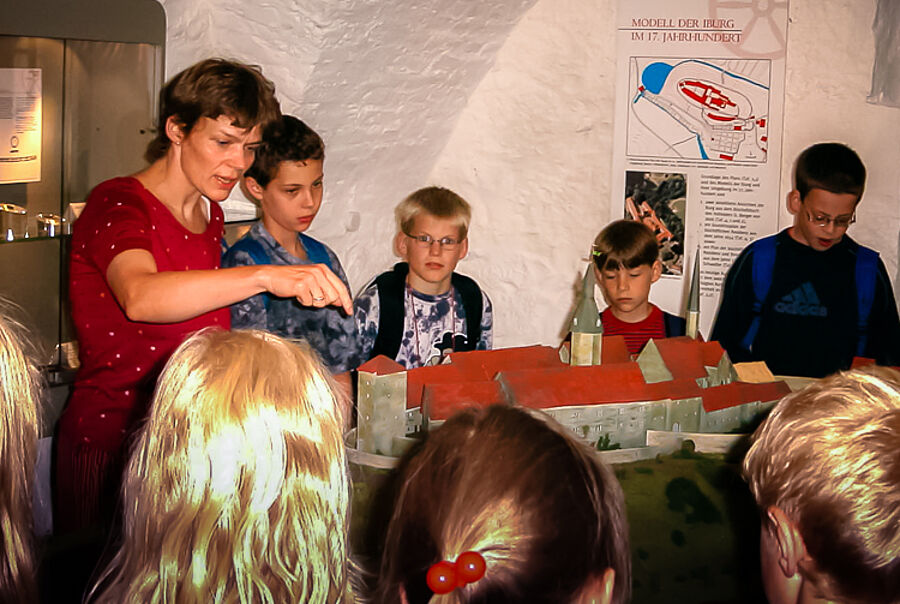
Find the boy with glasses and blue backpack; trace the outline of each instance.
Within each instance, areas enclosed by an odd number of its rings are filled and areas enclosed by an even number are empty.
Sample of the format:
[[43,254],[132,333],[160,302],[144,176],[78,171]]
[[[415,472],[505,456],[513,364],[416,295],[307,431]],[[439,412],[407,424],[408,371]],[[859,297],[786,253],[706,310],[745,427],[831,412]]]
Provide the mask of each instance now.
[[[290,265],[323,264],[335,273],[349,290],[348,280],[336,255],[329,247],[304,233],[312,223],[321,205],[324,186],[323,179],[324,145],[320,136],[302,121],[292,116],[285,116],[263,132],[263,143],[257,152],[254,162],[245,174],[244,187],[259,203],[262,210],[262,219],[254,224],[248,233],[226,252],[222,261],[222,267],[270,264]],[[288,339],[304,339],[317,352],[328,369],[337,374],[356,368],[359,362],[355,323],[352,316],[335,307],[302,306],[293,298],[278,298],[264,292],[231,306],[232,327],[238,329],[257,329],[267,331]]]
[[492,343],[492,309],[490,300],[473,279],[454,272],[458,261],[466,256],[468,249],[467,233],[471,215],[470,205],[455,193],[445,188],[431,186],[415,191],[398,205],[395,211],[399,229],[395,239],[395,249],[404,260],[380,275],[359,295],[354,304],[361,354],[364,361],[382,354],[409,368],[440,363],[448,352],[491,349]]
[[856,152],[840,143],[818,143],[804,150],[796,161],[794,189],[787,195],[787,208],[794,217],[794,225],[777,234],[753,242],[740,254],[726,276],[721,303],[710,339],[718,340],[734,362],[763,360],[775,374],[821,377],[850,367],[854,356],[870,358],[883,365],[900,365],[900,322],[889,278],[877,252],[858,244],[845,233],[855,219],[857,207],[864,189],[866,170]]

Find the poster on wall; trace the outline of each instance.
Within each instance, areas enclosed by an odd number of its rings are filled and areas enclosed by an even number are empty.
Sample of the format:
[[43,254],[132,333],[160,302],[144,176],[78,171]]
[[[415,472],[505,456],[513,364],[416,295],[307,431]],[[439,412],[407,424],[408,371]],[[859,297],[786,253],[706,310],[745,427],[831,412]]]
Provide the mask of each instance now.
[[0,184],[35,182],[41,179],[41,113],[42,91],[41,68],[0,68]]
[[684,316],[694,259],[700,255],[700,331],[705,337],[710,333],[724,276],[736,256],[752,240],[776,232],[781,196],[779,192],[788,1],[745,0],[619,0],[617,18],[617,74],[611,219],[641,220],[651,228],[659,241],[664,273],[652,290],[651,301],[670,312]]

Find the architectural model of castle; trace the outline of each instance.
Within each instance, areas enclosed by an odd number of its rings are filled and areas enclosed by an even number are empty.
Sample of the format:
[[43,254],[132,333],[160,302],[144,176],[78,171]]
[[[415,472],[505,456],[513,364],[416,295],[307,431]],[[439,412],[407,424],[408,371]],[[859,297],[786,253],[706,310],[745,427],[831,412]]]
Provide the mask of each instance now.
[[705,342],[686,337],[651,340],[633,361],[621,336],[602,336],[600,364],[573,366],[561,361],[559,349],[543,346],[451,353],[447,364],[408,370],[386,357],[376,357],[359,368],[357,451],[386,456],[399,456],[410,435],[444,420],[461,408],[503,403],[543,410],[599,449],[628,449],[646,447],[648,430],[687,432],[724,433],[746,431],[791,388],[784,381],[775,379],[763,363],[732,363],[718,342]]

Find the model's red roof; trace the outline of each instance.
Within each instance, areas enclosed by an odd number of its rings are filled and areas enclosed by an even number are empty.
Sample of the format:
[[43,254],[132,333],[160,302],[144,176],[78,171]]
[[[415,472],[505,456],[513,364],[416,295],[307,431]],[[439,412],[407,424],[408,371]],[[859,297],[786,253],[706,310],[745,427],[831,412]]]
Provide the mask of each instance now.
[[864,367],[875,364],[875,360],[870,358],[860,357],[857,356],[853,358],[851,368],[854,369]]
[[499,371],[536,367],[543,367],[547,368],[562,366],[557,349],[549,346],[532,346],[483,351],[454,352],[450,354],[451,364],[464,369],[474,376],[476,371],[486,379],[491,380]]
[[421,406],[424,385],[451,383],[483,382],[487,380],[479,369],[472,367],[465,369],[455,364],[445,364],[418,368],[407,371],[407,408],[413,408]]
[[405,367],[391,359],[383,355],[378,355],[360,366],[357,370],[378,375],[385,375],[405,371]]
[[713,363],[707,363],[705,358],[708,353],[705,349],[713,343],[698,342],[685,336],[671,338],[655,339],[654,342],[667,368],[672,375],[674,379],[685,378],[699,378],[708,377],[704,366],[708,364],[715,366],[718,362],[718,358]]
[[716,367],[724,354],[724,350],[718,341],[703,342],[702,340],[695,340],[695,343],[701,350],[704,365]]
[[703,390],[694,378],[681,378],[670,381],[648,384],[647,388],[652,397],[646,400],[656,400],[671,399],[675,400],[692,398],[701,396]]
[[628,350],[624,336],[620,335],[615,335],[611,336],[603,336],[602,340],[601,359],[602,364],[617,363],[626,363],[631,361],[631,356]]
[[482,382],[433,384],[425,385],[423,392],[423,413],[427,413],[430,419],[437,420],[445,420],[461,409],[474,406],[487,406],[493,404],[505,402],[505,398],[501,388],[499,382],[492,380]]
[[662,396],[658,395],[663,389],[654,384],[649,385],[644,382],[643,376],[637,363],[630,362],[584,367],[575,367],[553,370],[530,370],[501,373],[498,379],[502,382],[511,401],[524,406],[535,408],[657,400],[661,398],[669,398],[668,394]]
[[738,382],[702,389],[703,404],[705,411],[709,412],[758,401],[763,402],[770,402],[779,400],[784,396],[790,393],[790,389],[786,383],[781,381],[765,383],[752,383]]

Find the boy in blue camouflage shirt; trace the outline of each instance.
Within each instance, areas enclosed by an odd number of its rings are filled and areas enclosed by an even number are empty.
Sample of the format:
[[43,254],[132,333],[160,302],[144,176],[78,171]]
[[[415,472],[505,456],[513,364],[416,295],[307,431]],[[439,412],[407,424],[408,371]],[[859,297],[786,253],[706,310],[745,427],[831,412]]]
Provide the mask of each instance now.
[[[338,257],[328,246],[304,234],[314,219],[321,205],[323,194],[324,144],[318,134],[297,118],[286,115],[263,133],[263,143],[245,177],[246,190],[259,201],[262,211],[262,219],[254,224],[248,233],[225,253],[222,263],[223,267],[263,264],[297,265],[304,264],[325,264],[350,288]],[[357,333],[354,318],[335,307],[319,308],[301,305],[294,298],[279,298],[263,293],[233,305],[231,309],[232,327],[262,329],[289,339],[304,339],[316,350],[327,367],[335,374],[355,368],[359,363]]]
[[492,345],[492,308],[489,298],[472,279],[454,272],[458,262],[468,251],[467,235],[471,212],[469,204],[453,191],[439,187],[426,187],[413,193],[397,206],[395,211],[399,228],[394,245],[405,262],[397,263],[393,269],[378,276],[355,300],[354,309],[359,335],[361,359],[366,360],[382,354],[409,368],[439,363],[448,352],[491,349]]

